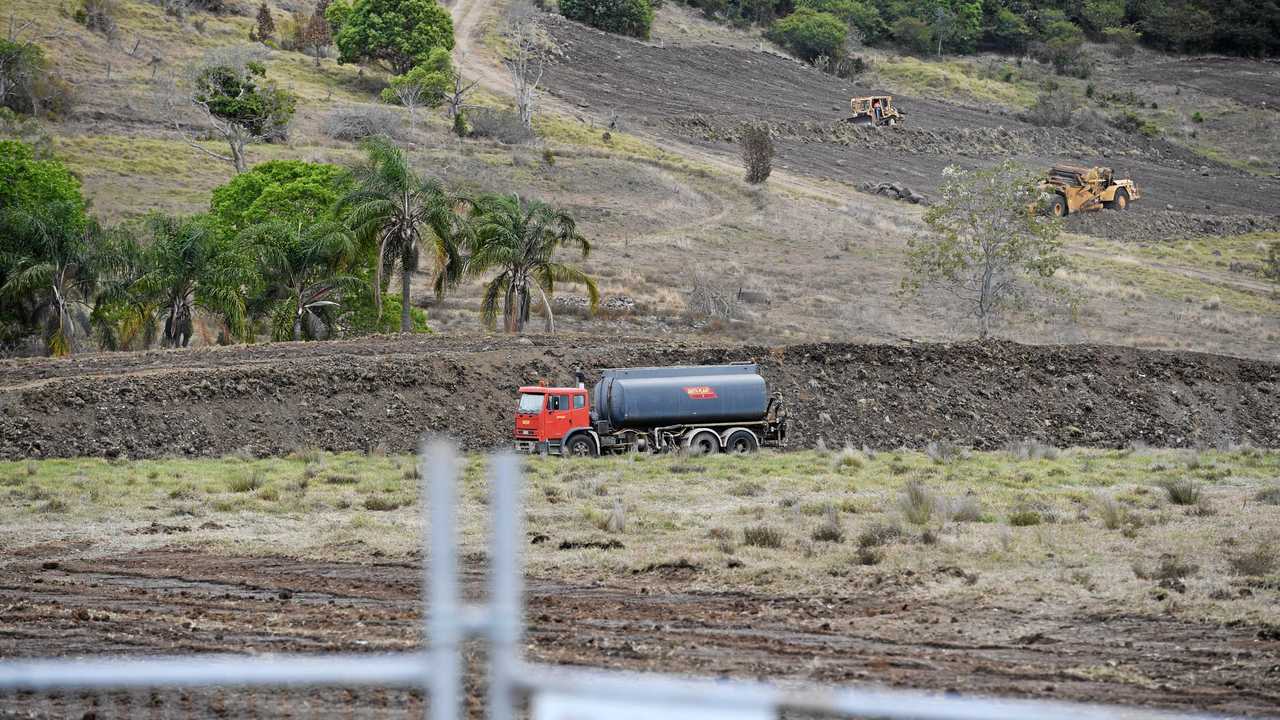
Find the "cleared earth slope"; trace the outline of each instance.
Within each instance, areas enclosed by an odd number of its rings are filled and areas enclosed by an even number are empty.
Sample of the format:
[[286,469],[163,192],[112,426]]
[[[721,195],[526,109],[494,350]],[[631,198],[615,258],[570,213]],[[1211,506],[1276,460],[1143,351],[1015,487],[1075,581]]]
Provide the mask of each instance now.
[[235,451],[271,456],[301,449],[410,451],[424,432],[445,433],[476,449],[507,443],[517,387],[542,380],[568,385],[577,366],[593,379],[601,367],[690,364],[756,360],[773,388],[784,391],[792,417],[793,444],[808,447],[821,437],[830,445],[846,442],[884,448],[946,440],[981,448],[999,447],[1009,441],[1033,437],[1056,445],[1122,446],[1135,441],[1170,447],[1249,442],[1271,448],[1280,444],[1280,364],[1229,357],[1096,346],[1027,346],[1010,343],[947,345],[862,345],[831,343],[766,347],[563,337],[528,340],[378,338],[360,341],[85,356],[68,360],[7,361],[0,365],[0,457],[219,455]]

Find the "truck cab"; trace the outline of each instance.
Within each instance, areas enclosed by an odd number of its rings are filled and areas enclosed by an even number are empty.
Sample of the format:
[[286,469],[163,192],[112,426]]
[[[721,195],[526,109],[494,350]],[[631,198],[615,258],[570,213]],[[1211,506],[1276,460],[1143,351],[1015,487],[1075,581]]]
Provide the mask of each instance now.
[[515,418],[514,435],[516,448],[520,451],[534,453],[560,453],[565,438],[575,429],[589,428],[591,424],[588,394],[584,388],[570,387],[525,386],[520,388],[520,398]]

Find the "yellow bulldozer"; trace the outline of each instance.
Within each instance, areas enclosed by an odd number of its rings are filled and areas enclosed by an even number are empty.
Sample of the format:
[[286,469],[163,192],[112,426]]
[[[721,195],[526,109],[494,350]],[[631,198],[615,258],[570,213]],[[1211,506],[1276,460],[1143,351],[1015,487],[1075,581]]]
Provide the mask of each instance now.
[[1054,217],[1063,217],[1069,214],[1106,208],[1120,210],[1127,209],[1130,202],[1139,198],[1140,194],[1136,185],[1131,179],[1115,179],[1112,169],[1103,167],[1086,168],[1063,165],[1058,165],[1051,168],[1047,178],[1041,184],[1041,190],[1048,194],[1046,209]]
[[850,98],[851,115],[845,120],[854,124],[880,126],[893,126],[903,121],[903,116],[893,105],[893,96],[868,96]]

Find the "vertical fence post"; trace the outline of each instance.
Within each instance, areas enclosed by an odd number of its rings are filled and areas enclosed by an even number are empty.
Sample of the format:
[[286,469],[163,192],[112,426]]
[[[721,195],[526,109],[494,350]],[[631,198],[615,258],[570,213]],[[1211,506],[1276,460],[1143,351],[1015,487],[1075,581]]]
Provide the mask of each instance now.
[[446,442],[436,441],[420,449],[420,475],[425,485],[421,496],[431,505],[422,517],[431,527],[423,529],[424,547],[424,562],[429,563],[429,572],[424,572],[423,598],[428,601],[423,611],[428,617],[428,662],[429,720],[456,720],[460,706],[460,654],[461,620],[458,604],[457,554],[455,521],[457,468],[455,449]]
[[522,571],[521,555],[523,532],[521,492],[522,486],[519,462],[512,453],[502,453],[493,457],[491,463],[491,512],[492,530],[490,572],[489,623],[490,639],[489,720],[514,720],[514,675],[520,662],[523,630]]

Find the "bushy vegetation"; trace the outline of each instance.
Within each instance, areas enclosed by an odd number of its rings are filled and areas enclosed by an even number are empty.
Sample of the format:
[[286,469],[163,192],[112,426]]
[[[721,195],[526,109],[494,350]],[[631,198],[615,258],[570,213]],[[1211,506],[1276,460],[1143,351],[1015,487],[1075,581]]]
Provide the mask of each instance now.
[[774,23],[767,33],[769,38],[783,46],[802,59],[811,61],[823,56],[830,57],[836,55],[845,43],[848,31],[847,26],[841,19],[830,13],[818,11],[808,8],[801,8],[790,15]]
[[648,39],[654,15],[650,0],[559,0],[559,11],[564,17],[605,31],[644,39]]
[[[1082,50],[1085,39],[1106,43],[1116,56],[1129,56],[1139,41],[1157,49],[1179,52],[1215,52],[1253,56],[1274,55],[1280,52],[1280,14],[1273,3],[1253,3],[1246,0],[1147,0],[1138,3],[1121,0],[885,0],[688,0],[709,17],[721,18],[733,24],[784,25],[789,36],[804,28],[812,36],[818,27],[812,13],[822,13],[837,19],[853,39],[870,44],[893,44],[919,54],[967,53],[989,50],[1031,55],[1064,75],[1088,76],[1091,63]],[[779,38],[779,42],[806,59],[830,53],[807,54]]]
[[[208,339],[228,343],[268,338],[298,341],[374,332],[427,332],[425,312],[411,306],[410,281],[423,256],[431,259],[435,293],[444,294],[465,275],[495,274],[483,309],[486,322],[503,313],[507,330],[520,331],[535,300],[547,307],[556,282],[583,283],[596,300],[595,282],[579,269],[551,256],[567,244],[586,252],[590,246],[567,213],[539,202],[500,195],[461,198],[437,179],[418,175],[392,140],[379,135],[363,143],[369,160],[355,169],[292,160],[261,163],[213,190],[208,212],[183,218],[154,214],[107,228],[91,217],[76,177],[46,150],[18,141],[0,143],[0,348],[29,352],[39,345],[47,354],[64,355],[82,349],[140,349],[155,345],[185,347],[204,330]],[[400,274],[400,297],[385,297],[394,273]]]
[[336,0],[327,7],[325,17],[335,29],[333,37],[339,51],[338,62],[372,62],[399,76],[408,72],[435,48],[452,49],[454,44],[452,20],[448,12],[434,0]]

